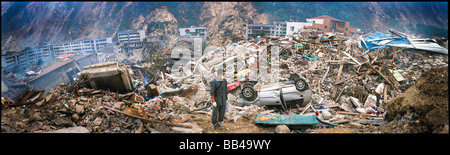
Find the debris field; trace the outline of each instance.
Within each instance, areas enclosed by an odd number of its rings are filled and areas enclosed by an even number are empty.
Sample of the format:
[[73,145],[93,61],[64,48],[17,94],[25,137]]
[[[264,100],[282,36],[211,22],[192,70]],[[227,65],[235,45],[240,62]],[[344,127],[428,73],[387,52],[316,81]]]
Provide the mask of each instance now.
[[[153,62],[141,61],[134,63],[106,62],[85,67],[79,75],[80,79],[71,83],[63,83],[47,92],[43,88],[29,89],[15,101],[8,100],[2,97],[2,109],[1,132],[6,133],[448,133],[448,55],[425,50],[392,46],[381,47],[368,50],[361,46],[366,42],[358,37],[342,37],[333,33],[321,33],[309,30],[303,30],[286,37],[259,37],[234,43],[208,51],[196,59],[187,60],[178,72],[168,66],[168,70],[154,70]],[[255,88],[290,80],[290,74],[295,74],[305,81],[312,94],[309,102],[292,106],[273,106],[250,104],[242,99],[242,83],[255,79],[258,83]],[[209,83],[218,67],[225,67],[228,84],[236,85],[228,94],[227,108],[223,129],[210,130],[212,110]],[[281,119],[274,125],[268,122],[274,118],[295,117],[291,122]],[[269,74],[261,74],[258,67],[262,63],[269,64],[266,69]],[[312,124],[305,119],[310,118],[319,121]],[[447,48],[448,41],[441,42],[440,46]]]

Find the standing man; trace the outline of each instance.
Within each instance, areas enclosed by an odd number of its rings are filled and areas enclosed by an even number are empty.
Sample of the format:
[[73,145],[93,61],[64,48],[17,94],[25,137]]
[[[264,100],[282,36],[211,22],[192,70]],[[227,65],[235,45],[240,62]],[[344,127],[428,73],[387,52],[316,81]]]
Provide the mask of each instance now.
[[225,73],[224,71],[223,73],[223,69],[218,69],[216,73],[217,73],[217,77],[213,80],[211,81],[210,86],[211,89],[210,92],[212,98],[213,104],[212,102],[213,107],[211,125],[211,131],[214,131],[214,127],[217,122],[217,124],[222,129],[224,128],[221,122],[223,121],[226,108],[227,94],[227,82],[225,78],[224,79]]

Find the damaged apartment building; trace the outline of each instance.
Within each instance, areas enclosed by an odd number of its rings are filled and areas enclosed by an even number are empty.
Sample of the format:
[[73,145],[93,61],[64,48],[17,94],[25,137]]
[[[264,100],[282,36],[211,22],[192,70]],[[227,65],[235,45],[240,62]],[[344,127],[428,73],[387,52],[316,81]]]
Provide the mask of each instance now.
[[115,55],[113,53],[118,51],[116,46],[113,45],[112,37],[106,37],[104,38],[98,38],[66,42],[56,43],[51,43],[40,47],[26,48],[24,50],[16,52],[4,52],[1,57],[2,61],[2,76],[2,81],[5,85],[6,88],[11,88],[7,91],[2,89],[2,95],[13,100],[17,97],[17,94],[22,94],[26,89],[43,88],[47,91],[56,86],[62,83],[67,83],[72,82],[78,79],[77,73],[81,72],[83,67],[97,63],[114,60]]
[[273,22],[273,24],[248,24],[246,27],[246,39],[260,35],[264,35],[278,37],[288,36],[293,34],[301,29],[313,29],[318,30],[324,32],[333,32],[337,34],[337,36],[344,36],[349,37],[355,34],[363,34],[359,29],[350,27],[350,22],[340,20],[330,16],[326,15],[323,15],[315,17],[306,19],[306,22]]
[[162,43],[161,45],[162,36],[150,36],[146,37],[145,32],[145,30],[126,30],[118,33],[117,37],[118,39],[118,43],[124,53],[128,53],[136,49],[140,49],[144,48],[153,49],[157,51],[161,51],[162,49]]
[[104,48],[108,44],[112,44],[112,40],[111,36],[106,38],[101,38],[84,40],[69,42],[58,43],[52,44],[48,44],[42,47],[28,48],[19,52],[8,52],[2,53],[2,62],[1,66],[7,68],[13,66],[17,66],[34,65],[49,61],[52,59],[65,54],[86,55],[94,53],[100,53],[104,52]]

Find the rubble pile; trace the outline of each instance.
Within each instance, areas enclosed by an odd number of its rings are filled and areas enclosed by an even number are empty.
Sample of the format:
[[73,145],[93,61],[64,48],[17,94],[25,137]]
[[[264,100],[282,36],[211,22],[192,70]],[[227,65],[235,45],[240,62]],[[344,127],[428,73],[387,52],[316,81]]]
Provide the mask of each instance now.
[[391,100],[387,107],[386,120],[400,122],[410,127],[406,129],[406,133],[421,133],[425,132],[432,133],[448,133],[448,86],[448,67],[442,67],[440,68],[433,68],[426,72],[420,77],[415,85],[411,87],[404,93]]
[[[129,69],[125,65],[118,63],[97,64],[81,74],[80,80],[72,84],[62,84],[46,93],[38,89],[28,90],[15,104],[2,99],[2,132],[47,132],[74,127],[82,127],[93,133],[208,133],[211,123],[211,101],[209,83],[215,76],[215,69],[224,66],[228,84],[233,86],[228,95],[225,128],[218,132],[251,133],[257,132],[268,133],[390,133],[415,132],[440,132],[448,128],[448,98],[447,76],[448,59],[447,55],[417,50],[389,46],[383,49],[367,50],[361,47],[361,41],[354,37],[338,37],[332,33],[322,33],[306,30],[302,30],[293,35],[280,38],[260,37],[211,49],[198,59],[191,59],[179,67],[176,73],[173,67],[170,71],[157,71],[147,69],[155,64],[147,63],[135,64]],[[258,106],[254,104],[240,104],[242,83],[248,81],[257,81],[256,87],[290,81],[293,74],[299,75],[295,79],[304,79],[312,93],[307,103],[287,107],[283,106]],[[263,121],[272,116],[304,115],[299,118],[317,118],[321,124],[315,125],[306,129],[298,129],[302,124],[286,125],[282,123],[276,127],[256,125],[257,114]],[[422,126],[420,130],[396,130],[397,122],[405,119]],[[104,80],[105,72],[97,66],[115,67],[120,69],[107,69],[110,80]],[[270,64],[265,68],[269,73],[260,73],[259,65],[264,63]],[[109,85],[106,81],[123,81],[122,85]],[[118,86],[127,88],[109,92]],[[84,79],[85,73],[93,79]],[[147,79],[149,72],[152,79]]]

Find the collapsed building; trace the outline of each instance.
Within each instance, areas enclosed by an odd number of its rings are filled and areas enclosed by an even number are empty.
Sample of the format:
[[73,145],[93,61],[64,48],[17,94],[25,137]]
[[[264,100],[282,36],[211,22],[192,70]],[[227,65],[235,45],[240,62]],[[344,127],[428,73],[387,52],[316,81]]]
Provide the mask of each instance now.
[[2,84],[2,86],[7,86],[11,88],[9,91],[2,92],[2,96],[7,98],[9,100],[13,101],[17,100],[20,95],[24,93],[28,89],[32,89],[43,88],[47,93],[53,88],[63,83],[68,83],[76,81],[79,78],[76,73],[83,71],[83,67],[94,64],[98,63],[97,54],[90,54],[83,56],[78,56],[74,58],[55,62],[46,68],[39,72],[39,74],[31,77],[27,79],[21,81],[11,77],[15,75],[11,73],[5,76],[2,76],[2,79],[5,80],[5,85]]
[[[47,93],[40,90],[29,91],[18,100],[24,102],[20,104],[2,100],[2,132],[71,132],[75,126],[76,132],[165,133],[208,133],[211,117],[209,89],[209,82],[214,77],[215,70],[222,67],[225,71],[229,89],[225,128],[218,132],[252,133],[378,133],[412,133],[419,132],[448,133],[448,121],[437,121],[448,117],[448,101],[443,98],[436,102],[438,110],[427,108],[426,112],[419,112],[422,104],[403,103],[404,94],[413,92],[419,87],[421,92],[430,89],[421,85],[430,78],[429,74],[438,75],[435,69],[448,68],[448,58],[446,54],[429,50],[418,50],[408,47],[388,46],[381,48],[363,48],[360,43],[370,43],[377,46],[387,45],[387,41],[382,44],[368,40],[338,36],[332,33],[324,33],[306,29],[302,29],[292,35],[283,37],[259,37],[233,43],[223,47],[207,47],[203,55],[197,53],[195,45],[190,48],[177,47],[169,51],[173,58],[178,59],[170,69],[164,71],[152,70],[152,79],[147,78],[149,72],[142,73],[143,69],[155,67],[156,63],[141,61],[137,64],[131,65],[113,62],[85,66],[78,81],[67,84],[60,84]],[[434,81],[439,81],[446,86],[447,74],[434,76]],[[303,97],[287,102],[289,92]],[[424,100],[440,93],[426,93],[420,98]],[[408,127],[420,125],[425,126],[419,131]],[[432,107],[435,103],[428,103],[425,107]],[[407,125],[397,125],[400,121]],[[440,89],[447,90],[447,86]],[[266,104],[280,102],[276,104]]]

